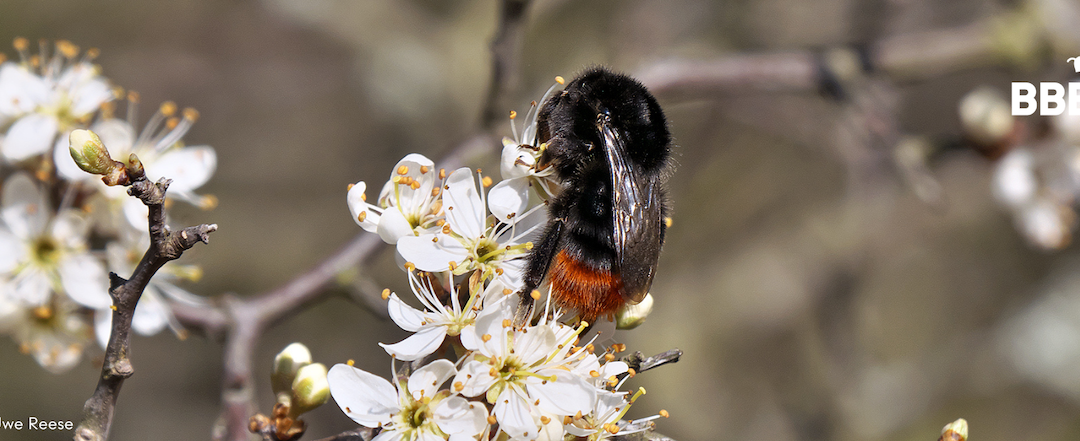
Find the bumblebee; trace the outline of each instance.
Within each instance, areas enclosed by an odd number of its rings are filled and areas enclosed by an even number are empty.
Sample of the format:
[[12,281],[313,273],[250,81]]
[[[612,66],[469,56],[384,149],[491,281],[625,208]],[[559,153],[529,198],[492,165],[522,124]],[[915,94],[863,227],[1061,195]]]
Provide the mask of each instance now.
[[627,303],[636,304],[649,292],[664,239],[668,206],[664,188],[671,149],[671,138],[663,112],[656,100],[642,84],[630,77],[599,67],[584,72],[542,105],[537,118],[537,141],[543,148],[536,164],[538,171],[552,166],[563,190],[548,200],[548,224],[527,259],[516,320],[520,325],[531,317],[534,303],[533,291],[547,279],[554,305],[577,312],[581,320],[592,323],[599,317],[612,315]]

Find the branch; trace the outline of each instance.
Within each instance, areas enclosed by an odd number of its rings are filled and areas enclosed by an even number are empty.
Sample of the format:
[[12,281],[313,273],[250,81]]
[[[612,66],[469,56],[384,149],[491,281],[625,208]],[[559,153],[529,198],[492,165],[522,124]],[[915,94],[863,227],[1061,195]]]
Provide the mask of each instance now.
[[218,228],[215,224],[194,226],[172,233],[165,223],[164,203],[166,190],[171,181],[164,178],[153,184],[146,177],[136,158],[127,165],[127,172],[131,180],[129,194],[141,200],[149,209],[149,228],[151,244],[129,279],[125,280],[114,273],[110,273],[110,295],[113,301],[112,329],[106,350],[101,376],[94,392],[84,405],[84,419],[75,430],[75,441],[102,441],[108,438],[115,404],[124,381],[135,372],[129,358],[131,324],[135,308],[146,286],[155,273],[167,262],[175,259],[198,242],[208,243],[209,234]]
[[482,112],[480,124],[482,129],[488,131],[499,122],[505,119],[507,112],[511,107],[507,101],[510,91],[516,89],[518,83],[520,66],[520,55],[523,39],[524,23],[525,15],[529,5],[529,0],[502,0],[500,4],[499,26],[491,45],[492,57],[492,71],[487,99]]

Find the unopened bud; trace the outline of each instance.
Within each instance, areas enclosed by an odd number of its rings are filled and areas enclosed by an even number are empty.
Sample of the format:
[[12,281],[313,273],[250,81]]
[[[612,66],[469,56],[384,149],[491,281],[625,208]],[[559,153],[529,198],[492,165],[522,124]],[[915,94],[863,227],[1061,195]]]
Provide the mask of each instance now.
[[276,355],[273,365],[271,376],[272,387],[275,394],[279,394],[283,392],[288,393],[292,390],[292,385],[299,369],[312,363],[312,358],[309,349],[304,345],[297,342],[289,345]]
[[72,131],[69,137],[69,150],[73,159],[80,169],[89,173],[99,175],[107,175],[119,164],[111,158],[107,149],[97,134],[89,130],[78,129]]
[[648,292],[639,304],[633,305],[627,304],[616,313],[616,329],[632,329],[642,324],[651,312],[653,305],[653,297]]
[[959,104],[959,113],[961,124],[966,134],[975,142],[986,146],[994,145],[1004,141],[1014,129],[1015,119],[1011,113],[1010,103],[998,92],[994,89],[989,87],[980,87],[970,92],[964,96]]
[[966,441],[968,437],[968,424],[966,420],[961,418],[945,426],[942,430],[942,434],[938,441]]
[[293,418],[319,407],[327,401],[330,395],[330,391],[327,376],[327,369],[322,363],[313,363],[300,368],[292,385],[292,401],[289,413]]

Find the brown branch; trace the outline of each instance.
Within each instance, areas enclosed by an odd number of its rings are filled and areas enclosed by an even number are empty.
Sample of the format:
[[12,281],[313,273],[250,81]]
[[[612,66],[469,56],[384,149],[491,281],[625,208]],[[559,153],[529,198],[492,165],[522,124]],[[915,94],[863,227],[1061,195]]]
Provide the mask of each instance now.
[[179,257],[185,251],[198,242],[208,243],[208,234],[217,230],[216,224],[194,226],[175,232],[170,232],[165,222],[164,202],[166,190],[171,181],[164,178],[153,184],[147,179],[140,166],[133,167],[129,164],[127,170],[133,181],[130,185],[129,194],[141,200],[149,209],[149,228],[151,244],[129,279],[125,280],[114,273],[110,273],[110,295],[113,301],[112,329],[106,349],[101,376],[94,392],[84,405],[84,418],[75,431],[75,441],[102,441],[108,438],[115,404],[124,381],[135,372],[130,360],[130,335],[132,318],[137,304],[151,278],[164,264]]
[[489,131],[497,124],[505,119],[511,106],[507,101],[511,91],[517,88],[519,78],[521,48],[523,44],[524,25],[525,17],[529,4],[529,0],[501,0],[500,5],[499,25],[491,45],[492,57],[491,75],[487,99],[481,114],[480,124],[482,129]]

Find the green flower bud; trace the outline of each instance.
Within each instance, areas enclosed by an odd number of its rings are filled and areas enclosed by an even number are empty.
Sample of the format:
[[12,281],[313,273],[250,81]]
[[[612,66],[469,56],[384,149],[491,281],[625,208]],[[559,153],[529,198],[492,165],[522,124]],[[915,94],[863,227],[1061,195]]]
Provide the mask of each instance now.
[[312,363],[312,358],[310,352],[306,346],[300,343],[292,343],[275,356],[271,377],[272,387],[275,394],[290,393],[294,379],[299,369]]
[[616,313],[616,329],[632,329],[642,324],[651,312],[653,305],[653,297],[648,292],[642,301],[635,305],[627,304]]
[[961,418],[945,426],[942,430],[942,434],[940,438],[941,441],[966,441],[968,437],[968,424],[966,420]]
[[320,363],[312,363],[299,369],[292,384],[290,415],[293,419],[324,404],[328,400],[330,393],[326,367]]
[[80,169],[89,173],[99,175],[108,175],[116,166],[116,162],[110,156],[108,151],[97,134],[89,130],[76,129],[72,131],[69,137],[69,150],[72,157]]

